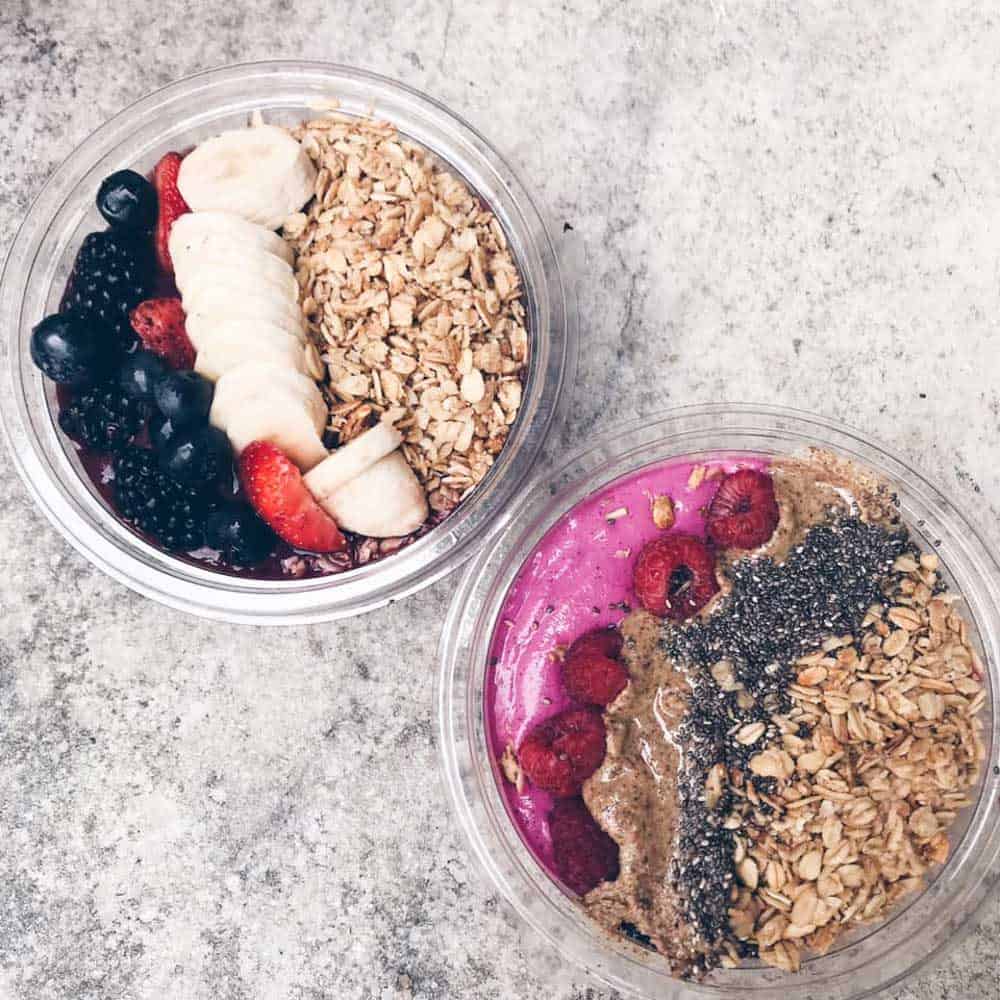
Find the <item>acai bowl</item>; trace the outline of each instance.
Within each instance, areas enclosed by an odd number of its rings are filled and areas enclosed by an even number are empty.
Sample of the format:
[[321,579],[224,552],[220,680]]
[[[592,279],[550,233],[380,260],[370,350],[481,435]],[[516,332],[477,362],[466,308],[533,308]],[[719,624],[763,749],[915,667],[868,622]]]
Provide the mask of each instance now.
[[534,930],[570,961],[626,995],[645,997],[770,995],[856,997],[874,994],[910,976],[955,941],[1000,879],[997,747],[998,568],[994,556],[954,506],[915,472],[860,435],[821,418],[776,408],[722,405],[680,409],[612,431],[572,459],[513,509],[510,524],[471,565],[453,602],[442,640],[439,703],[444,774],[462,827],[490,880]]
[[[558,417],[564,385],[575,369],[574,310],[548,232],[528,193],[504,161],[472,128],[427,96],[375,75],[325,63],[267,62],[212,71],[176,83],[140,101],[97,130],[50,178],[13,243],[0,288],[0,309],[7,331],[5,427],[18,471],[47,517],[96,566],[148,596],[196,614],[258,624],[314,621],[356,614],[412,593],[459,565],[502,520],[505,508],[529,476]],[[58,363],[39,371],[31,360],[92,359],[92,344],[60,314],[83,309],[105,320],[110,297],[117,336],[114,359],[78,383],[57,385]],[[165,239],[155,212],[137,241],[114,213],[142,203],[151,184],[161,210],[180,194],[191,202]],[[232,181],[250,164],[259,181],[250,199],[231,199]],[[253,197],[274,192],[261,163],[299,194],[255,203]],[[187,319],[190,342],[178,357],[172,335],[175,314]],[[162,246],[184,255],[175,274],[162,267]],[[204,483],[216,477],[224,494],[204,504]],[[256,462],[244,471],[243,456],[263,440]],[[184,434],[169,438],[170,411]],[[125,302],[113,299],[123,285],[135,290]],[[258,340],[245,351],[248,322]],[[51,316],[54,326],[32,335]]]

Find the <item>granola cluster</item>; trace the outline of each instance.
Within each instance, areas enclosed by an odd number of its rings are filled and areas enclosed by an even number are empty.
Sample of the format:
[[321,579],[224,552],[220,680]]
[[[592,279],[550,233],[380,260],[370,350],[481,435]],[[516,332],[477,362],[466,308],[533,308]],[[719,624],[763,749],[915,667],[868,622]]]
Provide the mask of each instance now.
[[[730,775],[734,807],[725,825],[734,832],[734,859],[739,883],[728,918],[735,938],[758,945],[762,961],[788,971],[797,971],[804,949],[825,954],[837,937],[856,925],[878,919],[903,896],[923,887],[927,871],[948,859],[948,829],[961,809],[969,805],[985,753],[977,714],[984,704],[983,667],[969,640],[966,622],[952,606],[957,595],[939,591],[936,555],[903,555],[897,559],[885,604],[872,605],[857,636],[830,637],[819,650],[796,661],[791,710],[771,717],[777,736],[748,761],[751,775],[773,781],[773,792],[761,792],[740,772]],[[739,736],[752,744],[764,736],[763,725]]]
[[318,168],[314,199],[306,212],[291,216],[284,225],[284,234],[295,250],[303,310],[318,351],[312,362],[331,403],[330,429],[345,443],[379,418],[391,420],[404,434],[404,454],[428,493],[433,511],[449,511],[486,475],[503,446],[520,407],[529,349],[520,277],[500,223],[464,183],[442,167],[428,151],[406,140],[387,122],[345,115],[332,108],[292,130]]

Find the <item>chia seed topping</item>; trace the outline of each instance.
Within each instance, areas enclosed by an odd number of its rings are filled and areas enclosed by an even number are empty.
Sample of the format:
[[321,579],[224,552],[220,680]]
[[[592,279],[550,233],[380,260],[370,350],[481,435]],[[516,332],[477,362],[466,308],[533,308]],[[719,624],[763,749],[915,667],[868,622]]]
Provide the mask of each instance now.
[[[676,736],[685,753],[679,775],[680,819],[673,879],[686,903],[687,918],[709,942],[720,943],[726,935],[734,876],[734,836],[725,819],[731,814],[732,794],[729,780],[716,803],[706,803],[706,784],[712,767],[723,766],[732,781],[745,782],[758,810],[766,815],[771,808],[763,797],[773,793],[775,779],[750,775],[747,760],[776,734],[770,717],[789,708],[788,684],[793,680],[790,664],[831,636],[857,635],[869,607],[883,600],[883,589],[898,556],[913,549],[904,528],[888,528],[845,515],[814,526],[781,564],[767,558],[745,558],[728,569],[731,589],[708,617],[679,625],[666,624],[660,642],[665,653],[687,672],[692,690],[690,709]],[[746,746],[735,735],[751,723],[763,724],[763,734]],[[735,942],[741,957],[752,956],[757,947],[744,942]]]

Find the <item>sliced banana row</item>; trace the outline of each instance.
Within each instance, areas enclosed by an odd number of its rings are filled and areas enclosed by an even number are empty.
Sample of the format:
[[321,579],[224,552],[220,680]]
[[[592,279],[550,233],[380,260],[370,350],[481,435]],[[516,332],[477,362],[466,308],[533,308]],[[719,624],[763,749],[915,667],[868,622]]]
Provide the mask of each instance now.
[[372,537],[393,537],[411,533],[427,520],[428,508],[423,489],[399,449],[402,437],[391,425],[380,424],[330,454],[321,441],[329,413],[322,395],[306,368],[304,349],[307,341],[290,246],[273,231],[312,197],[316,174],[310,159],[288,132],[268,125],[221,134],[199,145],[182,163],[177,186],[193,211],[176,220],[168,243],[186,316],[186,329],[197,353],[196,370],[217,383],[209,421],[227,433],[237,454],[254,440],[270,440],[306,473],[305,481],[311,492],[342,528]]
[[298,297],[298,285],[288,258],[287,244],[271,231],[239,217],[215,210],[182,215],[174,225],[169,239],[176,281],[187,317],[185,327],[197,353],[195,370],[218,383],[209,420],[227,433],[237,453],[255,439],[270,439],[304,470],[310,468],[328,455],[321,438],[329,412],[318,387],[306,373],[304,347],[306,335]]

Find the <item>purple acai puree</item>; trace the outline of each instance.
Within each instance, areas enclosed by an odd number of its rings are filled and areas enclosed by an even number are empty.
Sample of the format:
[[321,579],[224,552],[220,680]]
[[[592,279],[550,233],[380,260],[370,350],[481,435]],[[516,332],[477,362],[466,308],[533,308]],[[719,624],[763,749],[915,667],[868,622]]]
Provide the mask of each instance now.
[[[564,515],[548,532],[531,553],[509,590],[494,633],[487,682],[486,718],[497,761],[508,744],[516,748],[533,726],[572,704],[561,685],[559,665],[551,651],[596,628],[620,623],[634,600],[632,581],[634,564],[644,544],[663,533],[652,521],[652,499],[668,494],[674,502],[675,523],[671,531],[705,536],[703,510],[716,492],[720,475],[712,469],[767,468],[768,459],[744,453],[728,453],[713,458],[681,459],[646,467],[612,482]],[[552,867],[551,841],[546,820],[553,796],[527,785],[521,795],[508,781],[501,782],[509,812],[526,844],[550,871]],[[703,466],[708,474],[694,490],[688,487],[695,466]]]

